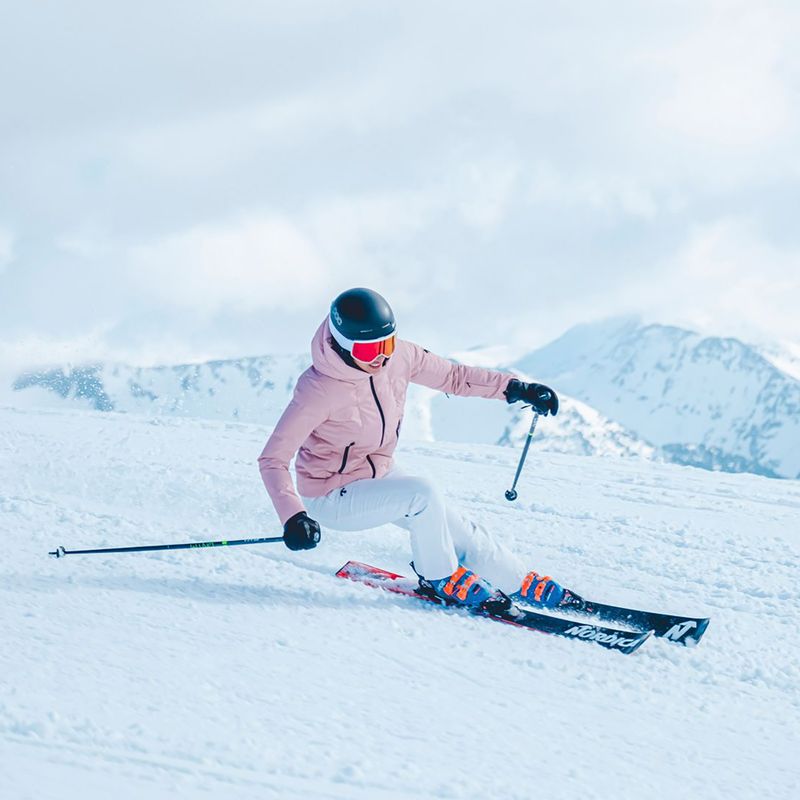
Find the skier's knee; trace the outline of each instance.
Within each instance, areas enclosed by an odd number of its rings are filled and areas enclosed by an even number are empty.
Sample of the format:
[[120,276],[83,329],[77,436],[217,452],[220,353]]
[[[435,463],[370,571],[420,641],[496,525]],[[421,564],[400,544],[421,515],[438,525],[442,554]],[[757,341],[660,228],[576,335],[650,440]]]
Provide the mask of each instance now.
[[414,517],[426,511],[432,504],[438,500],[438,491],[434,483],[429,479],[422,477],[414,477],[409,479],[410,498],[409,499],[409,507],[406,517]]

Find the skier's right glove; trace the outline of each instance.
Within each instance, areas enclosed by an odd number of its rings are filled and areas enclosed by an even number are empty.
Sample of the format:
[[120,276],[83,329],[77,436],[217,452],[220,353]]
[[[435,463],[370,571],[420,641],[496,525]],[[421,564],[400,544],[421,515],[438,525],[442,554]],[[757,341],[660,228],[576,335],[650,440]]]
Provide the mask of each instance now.
[[289,518],[284,525],[284,542],[289,549],[295,551],[315,548],[320,540],[321,532],[319,524],[308,516],[304,510]]

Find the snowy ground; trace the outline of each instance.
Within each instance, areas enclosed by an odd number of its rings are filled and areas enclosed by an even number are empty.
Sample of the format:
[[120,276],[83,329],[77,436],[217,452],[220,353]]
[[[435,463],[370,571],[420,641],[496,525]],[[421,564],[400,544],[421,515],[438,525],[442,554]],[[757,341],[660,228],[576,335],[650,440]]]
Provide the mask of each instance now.
[[267,432],[257,426],[82,412],[22,411],[0,408],[0,627],[0,796],[5,800],[176,798],[545,798],[792,798],[800,796],[800,644],[798,640],[800,483],[715,473],[638,461],[531,454],[515,505],[503,500],[519,453],[490,446],[407,444],[400,454],[404,466],[436,476],[451,499],[513,544],[531,563],[593,598],[713,617],[706,639],[694,650],[651,640],[632,657],[448,612],[333,578],[333,572],[349,557],[406,572],[406,534],[390,527],[358,534],[323,532],[324,544],[310,553],[292,554],[281,545],[145,555],[47,558],[47,549],[279,534],[255,464]]

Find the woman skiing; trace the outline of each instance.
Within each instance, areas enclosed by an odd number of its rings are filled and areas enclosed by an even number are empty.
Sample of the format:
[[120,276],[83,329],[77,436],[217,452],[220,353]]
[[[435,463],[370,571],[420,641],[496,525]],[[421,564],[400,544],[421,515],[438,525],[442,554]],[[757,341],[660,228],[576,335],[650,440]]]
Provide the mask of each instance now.
[[[408,384],[416,383],[451,394],[528,402],[538,414],[558,413],[558,399],[554,390],[540,384],[526,383],[504,373],[452,363],[410,342],[396,338],[395,316],[385,298],[370,289],[355,288],[338,295],[311,342],[313,365],[299,377],[292,397],[259,458],[260,473],[283,526],[285,543],[291,550],[313,549],[320,540],[320,524],[336,530],[362,530],[391,522],[409,531],[415,569],[424,588],[448,602],[472,606],[483,604],[498,596],[496,589],[532,605],[556,607],[566,593],[554,580],[525,568],[515,555],[480,526],[463,519],[444,499],[432,481],[403,473],[391,459],[400,433]],[[297,495],[288,466],[296,453]]]

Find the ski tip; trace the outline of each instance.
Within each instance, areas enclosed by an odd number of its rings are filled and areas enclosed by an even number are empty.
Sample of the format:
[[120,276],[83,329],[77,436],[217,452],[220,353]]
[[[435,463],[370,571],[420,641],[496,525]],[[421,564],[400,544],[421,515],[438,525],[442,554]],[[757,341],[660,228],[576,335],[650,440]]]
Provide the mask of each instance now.
[[689,647],[697,646],[704,634],[710,622],[710,618],[682,618],[675,620],[671,620],[663,630],[659,630],[656,635],[661,639],[671,643]]
[[51,557],[56,558],[60,558],[66,556],[66,549],[62,546],[58,546],[55,551],[51,551],[47,554]]
[[710,618],[698,619],[696,628],[688,633],[682,640],[681,643],[688,647],[696,647],[700,642],[710,622]]

